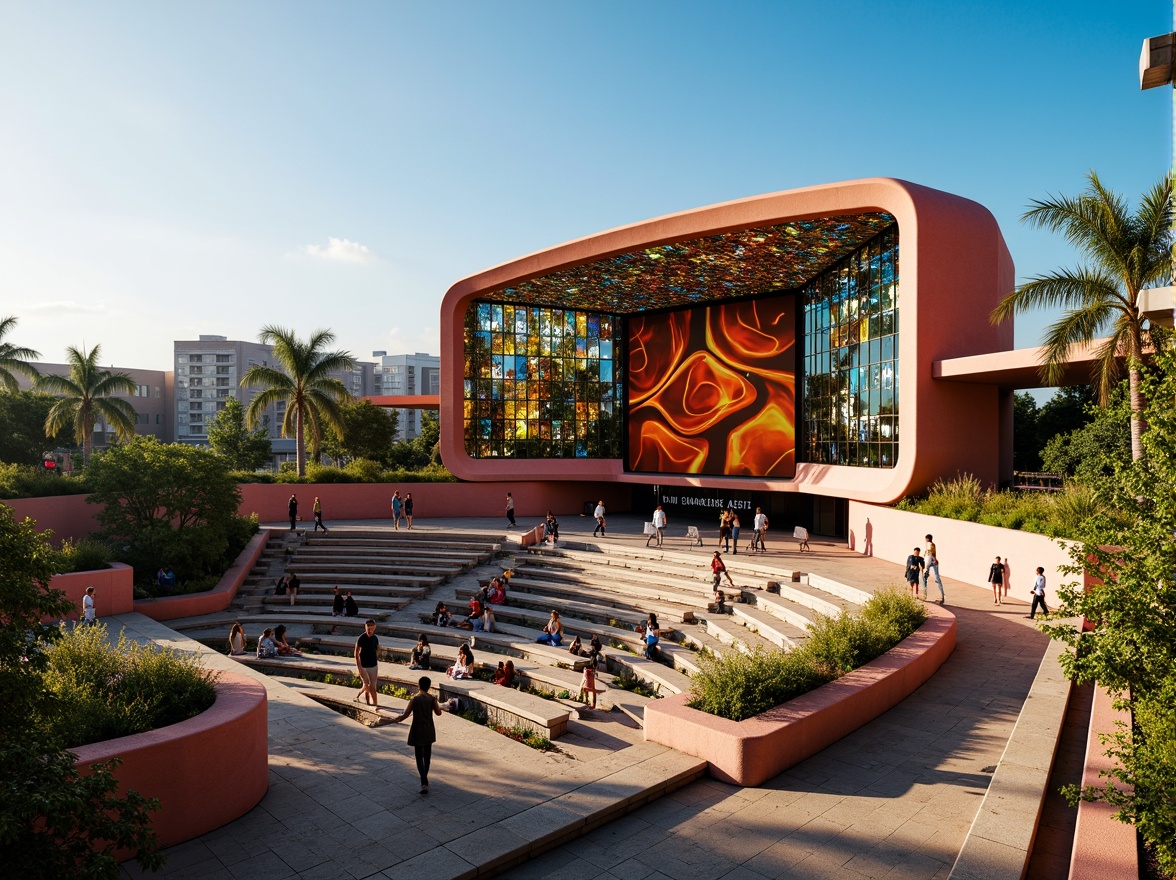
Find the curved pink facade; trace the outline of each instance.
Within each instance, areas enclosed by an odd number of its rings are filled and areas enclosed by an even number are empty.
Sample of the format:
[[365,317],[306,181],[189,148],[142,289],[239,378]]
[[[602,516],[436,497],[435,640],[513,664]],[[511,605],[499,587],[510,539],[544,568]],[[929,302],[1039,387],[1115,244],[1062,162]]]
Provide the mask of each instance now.
[[[940,360],[1011,349],[1012,324],[991,325],[988,314],[1014,283],[1014,265],[994,217],[983,206],[963,198],[904,181],[876,178],[773,193],[669,215],[572,241],[492,268],[453,284],[443,300],[441,318],[441,454],[452,473],[466,480],[593,480],[731,489],[802,492],[880,503],[889,503],[947,474],[965,470],[990,483],[999,482],[1001,443],[999,390],[994,386],[935,380],[932,365]],[[652,246],[767,224],[879,211],[894,215],[901,234],[899,380],[899,454],[894,468],[871,468],[798,462],[794,479],[675,476],[625,473],[620,459],[473,459],[465,452],[463,435],[464,317],[471,301],[557,270]]]

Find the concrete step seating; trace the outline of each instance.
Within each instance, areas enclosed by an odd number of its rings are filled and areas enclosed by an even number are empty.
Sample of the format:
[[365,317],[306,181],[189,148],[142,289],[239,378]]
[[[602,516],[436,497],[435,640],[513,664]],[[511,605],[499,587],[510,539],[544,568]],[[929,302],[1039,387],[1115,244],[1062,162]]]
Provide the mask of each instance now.
[[614,580],[655,589],[663,589],[678,594],[701,596],[710,593],[711,577],[709,566],[688,565],[660,566],[655,569],[626,565],[612,565],[598,554],[585,553],[575,556],[525,556],[516,559],[515,576],[573,583],[605,584]]
[[[680,577],[695,578],[709,589],[710,581],[709,561],[714,548],[692,553],[665,549],[659,550],[618,544],[602,543],[589,549],[561,548],[555,550],[547,549],[530,554],[531,559],[546,556],[562,556],[566,558],[592,559],[598,567],[606,565],[643,571],[675,574]],[[769,561],[745,553],[735,554],[723,554],[723,558],[737,583],[759,587],[770,581],[794,580],[802,573],[790,567],[786,560],[773,559]]]
[[715,614],[708,613],[698,624],[703,633],[718,644],[703,644],[701,639],[697,644],[721,656],[733,648],[749,653],[757,648],[767,650],[776,650],[781,646],[744,625],[741,619],[736,619],[733,615]]
[[[367,595],[417,599],[426,597],[429,592],[428,588],[421,586],[381,585],[375,584],[358,584],[342,578],[332,582],[301,582],[297,596],[300,601],[303,596],[327,596],[333,599],[333,587],[338,586],[341,594],[351,591],[356,594],[362,593]],[[262,594],[277,596],[272,587]]]
[[449,579],[449,575],[437,574],[380,574],[342,571],[333,566],[310,566],[304,567],[292,564],[286,567],[286,573],[296,572],[301,582],[305,584],[341,584],[346,581],[352,584],[392,587],[428,587],[440,585]]
[[624,582],[590,582],[578,583],[546,581],[540,578],[523,577],[517,574],[510,580],[507,603],[520,594],[560,598],[570,601],[587,602],[603,609],[611,608],[640,613],[643,620],[649,612],[657,613],[659,620],[669,624],[693,620],[694,611],[706,603],[702,599]]
[[[242,623],[250,639],[256,639],[265,628],[285,624],[288,628],[296,626],[309,627],[315,632],[326,634],[341,632],[353,633],[352,639],[364,630],[364,621],[369,618],[382,622],[387,620],[392,612],[376,611],[360,617],[334,617],[327,613],[312,613],[296,608],[270,610],[265,613],[249,616],[221,613],[183,619],[168,623],[171,628],[195,637],[207,639],[224,636],[227,641],[228,628],[237,622]],[[288,632],[287,639],[292,642],[298,638]]]
[[331,564],[344,564],[370,567],[376,570],[405,569],[416,571],[438,570],[463,572],[485,563],[474,554],[435,554],[431,551],[368,550],[356,551],[351,548],[333,548],[326,550],[315,548],[301,548],[293,557],[292,565]]
[[792,650],[807,639],[807,632],[803,629],[798,628],[778,617],[759,609],[755,606],[747,603],[737,603],[730,606],[732,618],[747,629],[767,640],[777,647],[787,650]]
[[[306,593],[300,590],[293,606],[289,606],[289,596],[267,595],[261,597],[263,604],[267,607],[284,607],[325,608],[329,611],[333,606],[333,596],[329,593]],[[399,610],[413,601],[412,597],[397,595],[390,593],[374,594],[358,594],[352,589],[353,597],[360,609],[360,617],[364,614],[364,609],[376,609]],[[341,586],[341,591],[346,592],[348,588]]]
[[[509,659],[513,662],[521,684],[558,692],[565,690],[574,695],[578,692],[581,679],[581,672],[494,651],[494,647],[479,641],[473,648],[476,667],[491,676],[499,664]],[[298,639],[298,647],[330,655],[353,656],[355,639],[342,636],[312,636]],[[380,640],[380,659],[407,667],[416,638],[400,638],[378,632]],[[446,644],[430,639],[431,655],[430,672],[442,676],[457,659],[458,645]],[[612,676],[602,672],[597,679],[606,684]],[[423,671],[413,670],[419,678]]]
[[[491,606],[497,618],[504,619],[512,613],[532,621],[537,621],[535,629],[541,629],[548,619],[551,610],[559,611],[562,619],[579,621],[602,635],[612,629],[633,633],[637,624],[643,624],[647,619],[647,614],[620,605],[598,604],[590,600],[585,601],[573,600],[545,593],[514,591],[508,593],[507,604]],[[455,596],[463,613],[468,612],[468,601],[476,591],[466,588],[455,589]],[[664,629],[674,629],[674,624],[666,623]]]
[[309,532],[302,538],[303,546],[345,546],[357,548],[380,548],[399,547],[437,550],[441,552],[472,549],[479,553],[494,555],[502,550],[506,541],[505,536],[457,531],[443,534],[433,530],[425,531],[416,531],[385,529],[337,528],[324,535]]
[[[443,701],[454,697],[479,705],[488,716],[500,724],[531,729],[553,741],[566,733],[572,710],[558,702],[541,698],[525,692],[498,686],[479,680],[454,680],[443,675],[434,677],[438,695]],[[253,668],[296,677],[305,672],[326,673],[348,676],[356,674],[353,657],[337,657],[329,655],[262,659],[246,656],[233,658]],[[396,663],[379,662],[379,676],[380,684],[392,682],[413,692],[421,673]]]

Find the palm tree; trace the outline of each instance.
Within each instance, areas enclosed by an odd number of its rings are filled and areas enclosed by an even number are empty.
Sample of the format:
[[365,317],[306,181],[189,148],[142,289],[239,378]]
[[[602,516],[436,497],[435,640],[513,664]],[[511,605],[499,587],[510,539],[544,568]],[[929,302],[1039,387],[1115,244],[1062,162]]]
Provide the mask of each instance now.
[[250,401],[246,414],[249,426],[255,428],[270,405],[283,401],[287,404],[282,426],[282,437],[295,436],[296,442],[298,476],[304,476],[306,467],[306,433],[308,428],[315,447],[321,443],[323,423],[340,432],[342,428],[342,404],[351,397],[342,381],[331,377],[331,373],[355,368],[355,359],[346,351],[323,351],[324,347],[334,341],[334,334],[327,330],[315,330],[307,341],[300,340],[292,330],[269,324],[261,330],[259,338],[262,343],[272,345],[275,360],[283,369],[255,364],[249,367],[241,380],[241,386],[263,386],[262,390]]
[[1032,202],[1022,221],[1060,233],[1088,259],[1088,265],[1034,277],[1005,297],[990,315],[995,324],[1036,308],[1063,307],[1070,311],[1048,328],[1042,370],[1043,380],[1054,385],[1060,381],[1071,344],[1089,343],[1109,330],[1109,335],[1098,346],[1092,375],[1102,405],[1119,377],[1119,358],[1126,359],[1131,411],[1131,440],[1133,460],[1142,458],[1143,404],[1140,370],[1143,352],[1163,341],[1139,311],[1140,291],[1170,280],[1172,264],[1172,180],[1166,176],[1144,195],[1134,214],[1121,196],[1104,188],[1095,172],[1089,172],[1087,190],[1077,197],[1058,196]]
[[70,368],[69,376],[45,375],[38,380],[37,388],[61,398],[51,409],[45,423],[45,434],[50,437],[63,429],[72,426],[76,441],[83,446],[84,464],[88,466],[91,456],[94,426],[100,417],[112,427],[120,438],[134,437],[137,414],[130,402],[112,396],[119,394],[134,395],[137,385],[126,373],[116,373],[99,367],[100,345],[96,345],[88,352],[72,347],[67,348],[67,361]]
[[40,357],[39,352],[25,347],[18,347],[4,341],[4,337],[17,325],[17,319],[14,315],[0,319],[0,389],[13,394],[19,393],[19,386],[14,372],[19,373],[34,381],[39,378],[39,374],[30,362]]

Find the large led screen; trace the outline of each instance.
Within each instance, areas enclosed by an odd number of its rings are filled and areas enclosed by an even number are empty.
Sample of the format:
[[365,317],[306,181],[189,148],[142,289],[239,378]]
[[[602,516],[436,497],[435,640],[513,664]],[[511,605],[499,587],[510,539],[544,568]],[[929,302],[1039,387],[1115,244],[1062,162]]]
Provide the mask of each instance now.
[[795,296],[789,294],[711,306],[632,316],[628,323],[628,435],[626,467],[633,472],[790,478],[795,475],[795,391],[796,329]]

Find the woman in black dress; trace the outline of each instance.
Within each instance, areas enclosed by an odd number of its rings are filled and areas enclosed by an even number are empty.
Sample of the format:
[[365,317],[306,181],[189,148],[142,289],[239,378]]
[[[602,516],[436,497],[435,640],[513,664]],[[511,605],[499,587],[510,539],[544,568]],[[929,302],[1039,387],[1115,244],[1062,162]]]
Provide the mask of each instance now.
[[432,715],[441,715],[442,711],[439,702],[430,692],[431,682],[428,677],[420,677],[419,682],[419,693],[410,700],[403,713],[395,719],[393,723],[399,723],[411,714],[412,720],[407,743],[415,748],[416,763],[421,783],[420,793],[424,794],[428,793],[428,774],[431,758],[431,745],[437,740]]

